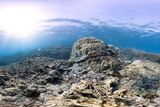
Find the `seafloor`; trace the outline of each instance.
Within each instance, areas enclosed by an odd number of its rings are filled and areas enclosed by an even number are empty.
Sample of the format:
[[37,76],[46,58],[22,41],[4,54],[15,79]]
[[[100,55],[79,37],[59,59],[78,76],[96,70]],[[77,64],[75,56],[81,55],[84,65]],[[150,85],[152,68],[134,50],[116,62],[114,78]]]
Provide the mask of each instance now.
[[[89,37],[91,38],[83,38],[78,41],[74,44],[72,49],[66,48],[56,49],[58,50],[57,54],[53,49],[39,51],[16,62],[12,59],[14,63],[7,65],[4,61],[4,66],[0,66],[0,107],[160,107],[160,55],[142,52],[132,49],[121,50],[118,48],[111,45],[107,45],[102,41],[95,38]],[[57,56],[52,58],[52,55]]]

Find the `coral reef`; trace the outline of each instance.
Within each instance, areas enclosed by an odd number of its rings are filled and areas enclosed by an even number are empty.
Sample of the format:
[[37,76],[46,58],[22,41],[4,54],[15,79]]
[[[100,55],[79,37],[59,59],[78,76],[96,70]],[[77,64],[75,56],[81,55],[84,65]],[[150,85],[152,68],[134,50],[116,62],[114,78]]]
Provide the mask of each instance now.
[[77,41],[74,45],[71,52],[69,60],[55,60],[51,58],[46,57],[34,56],[27,58],[15,63],[0,68],[0,107],[92,107],[156,107],[160,107],[160,65],[155,62],[151,62],[147,60],[137,60],[133,62],[129,61],[124,57],[119,48],[106,44],[102,41],[92,37],[87,38],[83,38]]

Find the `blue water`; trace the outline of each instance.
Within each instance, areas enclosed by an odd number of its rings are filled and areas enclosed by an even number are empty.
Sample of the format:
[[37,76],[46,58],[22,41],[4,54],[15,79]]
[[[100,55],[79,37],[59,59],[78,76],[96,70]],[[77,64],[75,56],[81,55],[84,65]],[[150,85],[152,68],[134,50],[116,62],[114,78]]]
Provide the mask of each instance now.
[[5,35],[2,33],[0,33],[0,57],[4,57],[7,56],[12,55],[19,52],[25,52],[30,51],[34,49],[45,48],[43,47],[54,46],[72,46],[76,40],[77,41],[80,38],[88,36],[90,36],[98,38],[104,41],[108,44],[112,44],[118,47],[123,48],[135,48],[150,52],[159,53],[160,53],[160,39],[159,24],[150,23],[144,24],[138,25],[140,24],[130,23],[120,23],[112,21],[105,22],[99,21],[84,21],[72,19],[50,19],[52,20],[47,20],[40,23],[54,23],[47,26],[46,26],[45,30],[42,30],[37,33],[38,36],[31,41],[26,43],[14,40],[7,40],[5,39]]

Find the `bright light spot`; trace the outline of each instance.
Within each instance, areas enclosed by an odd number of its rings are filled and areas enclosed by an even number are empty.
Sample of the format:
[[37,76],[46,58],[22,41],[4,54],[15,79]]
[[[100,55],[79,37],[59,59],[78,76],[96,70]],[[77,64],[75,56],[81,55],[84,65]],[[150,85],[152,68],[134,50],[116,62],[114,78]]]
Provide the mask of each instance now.
[[32,6],[9,6],[1,8],[0,9],[0,30],[4,32],[7,36],[12,37],[8,35],[14,35],[14,38],[24,39],[28,39],[32,34],[33,33],[34,33],[37,28],[38,30],[39,24],[38,26],[38,21],[42,20],[44,18],[44,14],[42,14],[42,11],[41,11],[36,8]]

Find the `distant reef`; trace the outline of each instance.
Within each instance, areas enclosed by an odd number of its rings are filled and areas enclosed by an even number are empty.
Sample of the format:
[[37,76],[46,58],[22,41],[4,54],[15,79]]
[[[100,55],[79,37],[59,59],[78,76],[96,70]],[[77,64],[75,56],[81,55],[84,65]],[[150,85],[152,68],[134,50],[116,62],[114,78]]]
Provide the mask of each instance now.
[[126,58],[132,61],[139,59],[140,60],[148,60],[154,62],[160,63],[160,54],[152,53],[140,50],[132,48],[124,48],[126,49],[122,49],[122,53],[126,56],[124,57],[128,57]]
[[0,57],[0,66],[3,66],[11,64],[17,62],[26,58],[35,57],[47,57],[55,59],[65,59],[63,60],[69,59],[69,56],[72,48],[70,47],[46,47],[48,48],[35,49],[31,51],[27,52],[21,52],[11,55],[6,56],[4,57]]
[[[22,60],[23,59],[33,57],[45,57],[52,58],[56,60],[60,60],[60,59],[64,60],[68,60],[70,58],[70,54],[72,50],[72,47],[67,47],[63,46],[65,47],[60,46],[62,47],[58,47],[52,46],[54,47],[49,47],[38,49],[32,50],[34,51],[26,52],[19,52],[19,53],[4,57],[0,57],[0,66],[10,65],[11,64]],[[121,52],[127,59],[131,61],[138,60],[148,60],[154,62],[160,63],[160,54],[148,52],[133,48],[121,48]]]

